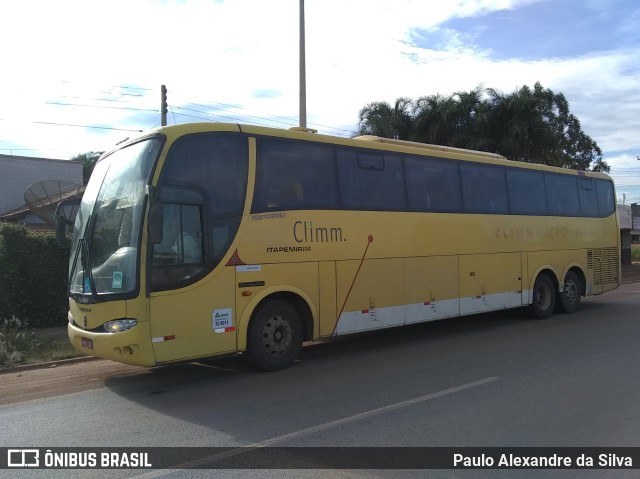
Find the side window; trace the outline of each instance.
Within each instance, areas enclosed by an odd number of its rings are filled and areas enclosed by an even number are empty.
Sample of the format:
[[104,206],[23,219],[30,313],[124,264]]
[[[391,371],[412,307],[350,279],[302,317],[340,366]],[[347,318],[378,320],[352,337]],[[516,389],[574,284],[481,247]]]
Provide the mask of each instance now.
[[616,205],[614,195],[613,185],[611,181],[597,179],[599,180],[595,180],[598,199],[599,211],[599,216],[604,217],[609,216],[614,213]]
[[242,214],[244,202],[248,164],[248,150],[246,137],[239,135],[211,134],[201,134],[188,136],[178,141],[169,151],[166,168],[162,178],[162,183],[194,187],[205,193],[207,197],[207,204],[209,217],[216,217]]
[[202,207],[197,205],[187,205],[164,203],[162,207],[162,242],[153,245],[152,254],[152,282],[154,286],[160,286],[164,284],[170,284],[186,280],[200,273],[204,268],[204,263],[202,225]]
[[419,211],[429,211],[454,212],[462,210],[462,199],[460,189],[459,171],[457,162],[430,158],[412,157],[405,157],[405,164],[408,204],[410,210]]
[[[216,267],[228,251],[238,229],[244,207],[248,169],[248,141],[246,135],[225,133],[200,133],[187,135],[177,140],[169,150],[158,185],[158,202],[163,204],[163,243],[152,247],[152,290],[160,290],[186,284],[192,278]],[[178,234],[174,235],[168,229],[171,222],[175,222],[178,217]]]
[[289,209],[333,209],[337,207],[337,194],[333,146],[297,141],[259,139],[256,184],[256,191],[252,211],[259,212]]
[[580,198],[580,203],[582,216],[595,217],[599,216],[598,209],[598,200],[595,185],[595,181],[591,178],[579,177],[580,192],[579,190]]
[[510,167],[507,171],[507,180],[510,210],[511,214],[526,215],[547,215],[547,210],[544,177],[543,172],[523,170]]
[[345,209],[386,210],[393,210],[400,211],[406,209],[402,157],[398,155],[342,149],[337,152],[341,207]]
[[509,213],[505,175],[505,169],[499,167],[475,164],[461,164],[462,188],[465,212],[476,213],[505,214]]
[[545,173],[545,184],[547,196],[547,202],[550,215],[569,216],[580,216],[580,206],[577,181],[577,176],[565,174]]

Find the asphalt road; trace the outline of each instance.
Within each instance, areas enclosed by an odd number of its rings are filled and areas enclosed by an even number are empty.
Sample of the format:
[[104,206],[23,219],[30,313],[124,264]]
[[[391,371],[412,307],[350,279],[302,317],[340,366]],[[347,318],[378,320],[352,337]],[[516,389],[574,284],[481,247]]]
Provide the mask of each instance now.
[[[290,369],[274,373],[254,372],[239,358],[153,369],[140,369],[102,361],[0,375],[0,446],[9,447],[205,446],[209,447],[266,446],[427,446],[482,446],[581,447],[638,446],[640,442],[640,284],[634,282],[608,294],[586,300],[579,314],[555,316],[545,321],[527,320],[519,310],[448,320],[356,336],[304,348],[300,361]],[[638,477],[638,471],[446,471],[320,471],[290,471],[291,477],[576,477]],[[167,471],[27,471],[18,477],[200,477],[282,477],[278,471]]]

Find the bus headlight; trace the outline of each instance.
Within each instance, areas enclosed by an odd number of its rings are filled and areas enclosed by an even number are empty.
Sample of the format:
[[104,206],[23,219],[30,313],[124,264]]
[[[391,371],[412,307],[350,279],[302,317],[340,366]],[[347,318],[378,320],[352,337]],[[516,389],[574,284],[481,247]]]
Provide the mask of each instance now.
[[103,327],[106,333],[116,333],[125,331],[130,329],[137,325],[137,320],[131,319],[120,319],[118,320],[109,321],[103,324]]

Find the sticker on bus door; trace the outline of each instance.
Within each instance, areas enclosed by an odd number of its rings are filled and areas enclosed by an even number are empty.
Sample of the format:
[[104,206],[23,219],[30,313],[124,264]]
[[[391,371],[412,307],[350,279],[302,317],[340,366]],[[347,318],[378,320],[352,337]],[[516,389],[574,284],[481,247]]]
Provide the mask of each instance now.
[[213,329],[215,333],[221,333],[230,332],[235,330],[232,320],[232,308],[225,308],[223,309],[215,310],[212,314]]

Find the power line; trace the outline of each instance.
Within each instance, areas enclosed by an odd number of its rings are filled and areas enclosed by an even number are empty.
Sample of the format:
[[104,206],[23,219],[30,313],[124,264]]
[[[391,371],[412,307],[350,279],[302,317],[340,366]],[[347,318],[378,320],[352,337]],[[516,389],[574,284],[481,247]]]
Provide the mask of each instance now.
[[61,123],[49,122],[36,121],[32,121],[31,123],[38,124],[58,126],[77,127],[87,128],[94,129],[112,130],[121,131],[138,132],[142,132],[145,130],[135,129],[129,129],[109,127],[98,126],[86,125],[82,125]]
[[82,107],[93,108],[114,109],[119,110],[142,111],[157,113],[159,113],[159,110],[147,109],[128,107],[104,106],[93,105],[70,103],[66,103],[51,101],[46,101],[45,103],[50,105],[65,106]]
[[[246,114],[244,116],[278,123],[282,123],[291,126],[295,126],[299,124],[297,118],[275,115],[271,118],[268,118]],[[247,111],[247,108],[241,106],[229,104],[221,102],[209,102],[209,104],[205,104],[187,101],[183,103],[206,108],[220,109],[213,105],[219,105],[223,107]],[[314,126],[345,133],[350,136],[353,132],[349,130],[316,123],[307,123],[311,126]],[[286,123],[273,120],[273,118],[280,118],[280,119],[288,121]]]
[[[198,110],[193,110],[193,112],[216,117],[229,119],[233,121],[238,121],[238,118],[248,118],[261,120],[270,124],[249,121],[249,123],[254,123],[261,126],[272,126],[274,122],[288,127],[297,126],[298,120],[294,118],[290,117],[275,115],[269,118],[245,113],[240,114],[235,117],[211,113]],[[103,91],[97,92],[101,94],[126,96],[143,98],[147,95],[139,92],[155,92],[157,88],[149,88],[141,86],[119,85],[113,85],[106,88],[132,90],[136,93],[117,92],[111,91]],[[85,108],[104,108],[120,110],[139,111],[144,111],[152,113],[159,113],[159,110],[155,109],[127,107],[106,106],[90,105],[78,103],[67,103],[52,101],[46,101],[47,104],[62,106],[73,106]],[[229,108],[238,110],[247,111],[248,109],[242,106],[229,104],[221,102],[210,102],[216,105],[185,101],[185,104],[205,108],[220,109],[220,107]],[[309,123],[310,126],[317,127],[328,130],[335,135],[340,136],[351,136],[353,131],[316,123]],[[119,103],[132,103],[116,98],[112,99],[106,98],[87,98],[92,101],[99,101]],[[78,84],[71,81],[61,79],[61,83],[73,86]],[[62,96],[62,98],[68,98],[81,100],[83,97],[73,96]],[[186,107],[173,106],[179,108],[189,111],[190,109]],[[195,117],[193,118],[211,121],[204,118],[199,118]]]
[[[110,130],[123,131],[138,132],[142,132],[145,130],[133,129],[127,129],[121,128],[109,127],[90,125],[84,125],[61,123],[54,122],[34,121],[27,121],[26,123],[38,124],[54,126],[79,127],[83,128],[96,129]],[[8,120],[0,118],[0,121],[12,121]]]
[[[178,112],[171,112],[175,115],[182,116],[214,123],[219,123],[221,121],[210,118],[206,118]],[[214,116],[218,116],[227,120],[231,120],[235,123],[242,120],[241,119],[209,114],[209,115]],[[255,122],[253,124],[260,126],[271,127],[271,125],[263,124]],[[175,107],[175,106],[171,108],[182,109],[181,107]]]
[[[182,110],[194,112],[212,116],[217,117],[229,119],[234,121],[238,121],[238,117],[233,117],[211,113],[199,110],[191,109],[190,108],[174,106],[174,107]],[[242,117],[251,118],[255,118],[266,121],[272,121],[276,123],[280,123],[289,126],[295,126],[290,123],[286,123],[275,120],[270,120],[266,118],[250,115],[238,115],[241,119]],[[259,124],[262,126],[268,126],[270,125]],[[193,104],[188,102],[187,102],[187,104]]]

